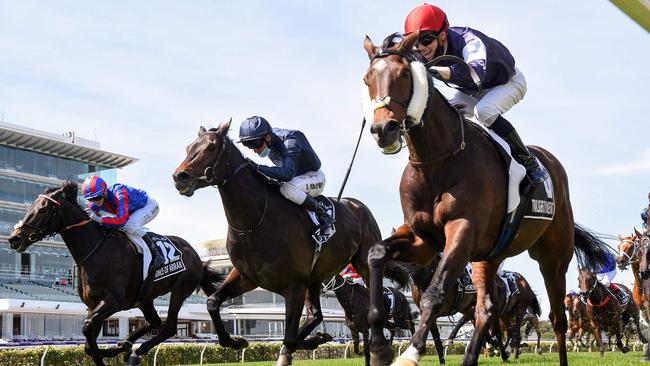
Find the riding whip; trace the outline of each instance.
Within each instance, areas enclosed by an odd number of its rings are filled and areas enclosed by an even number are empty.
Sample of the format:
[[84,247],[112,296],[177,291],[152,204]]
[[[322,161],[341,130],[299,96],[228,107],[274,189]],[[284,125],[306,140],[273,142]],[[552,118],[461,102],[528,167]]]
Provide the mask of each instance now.
[[366,118],[363,118],[361,129],[355,149],[349,166],[344,178],[339,192],[337,197],[337,201],[340,201],[343,191],[349,177],[351,170],[360,142],[366,122]]

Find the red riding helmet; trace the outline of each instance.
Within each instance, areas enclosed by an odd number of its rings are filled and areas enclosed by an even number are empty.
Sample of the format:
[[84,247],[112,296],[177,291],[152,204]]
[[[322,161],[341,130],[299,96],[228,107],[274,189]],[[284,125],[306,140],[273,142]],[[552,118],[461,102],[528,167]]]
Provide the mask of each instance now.
[[420,30],[421,31],[434,31],[436,34],[447,30],[448,26],[449,26],[446,14],[443,10],[435,6],[425,3],[425,4],[418,6],[409,13],[405,21],[405,34]]

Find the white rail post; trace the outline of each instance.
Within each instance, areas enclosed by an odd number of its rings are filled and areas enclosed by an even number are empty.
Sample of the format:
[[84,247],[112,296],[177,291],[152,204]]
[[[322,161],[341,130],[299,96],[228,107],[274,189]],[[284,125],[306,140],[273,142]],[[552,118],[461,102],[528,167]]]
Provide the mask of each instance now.
[[315,360],[316,360],[316,350],[318,349],[314,349],[312,352],[312,359]]
[[208,346],[208,343],[205,343],[205,344],[201,351],[200,356],[200,364],[203,364],[204,353]]
[[444,352],[443,353],[444,357],[447,357],[449,346],[450,345],[446,345],[444,348]]
[[[351,343],[352,345],[352,341],[348,341],[350,342],[347,342],[346,347],[344,350],[344,359],[347,359],[347,353],[350,346]],[[365,343],[364,346],[365,348]]]
[[157,362],[157,356],[160,349],[160,343],[156,348],[156,350],[154,354],[153,365],[154,366],[156,366]]
[[398,357],[401,356],[401,350],[404,344],[408,342],[406,341],[402,341],[400,344],[399,348],[398,349]]
[[40,366],[44,366],[45,364],[45,358],[49,348],[49,345],[47,345],[44,350],[44,352],[41,358],[40,362]]
[[242,349],[241,362],[242,363],[246,362],[245,361],[245,353],[247,349],[247,348],[248,347]]
[[470,342],[467,342],[465,348],[464,352],[465,352],[466,355],[467,353],[467,351],[470,344]]
[[552,353],[553,352],[553,348],[555,344],[556,343],[550,343],[549,348],[549,353]]

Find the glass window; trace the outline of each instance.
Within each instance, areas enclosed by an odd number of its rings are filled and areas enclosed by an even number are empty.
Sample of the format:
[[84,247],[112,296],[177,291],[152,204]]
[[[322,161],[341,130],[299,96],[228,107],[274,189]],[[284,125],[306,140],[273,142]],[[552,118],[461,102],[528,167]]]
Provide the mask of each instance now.
[[17,223],[24,217],[24,212],[16,210],[4,208],[0,208],[0,235],[9,235],[13,229],[16,223]]
[[56,314],[45,314],[45,330],[44,334],[46,338],[50,338],[61,339],[61,316]]

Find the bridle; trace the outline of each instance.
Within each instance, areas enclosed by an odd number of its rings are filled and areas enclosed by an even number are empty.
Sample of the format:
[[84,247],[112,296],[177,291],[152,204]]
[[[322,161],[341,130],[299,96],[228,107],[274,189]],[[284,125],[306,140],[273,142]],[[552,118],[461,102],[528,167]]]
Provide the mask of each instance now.
[[582,299],[587,298],[586,303],[592,306],[597,308],[605,306],[611,299],[614,296],[610,289],[603,285],[602,286],[606,293],[605,297],[600,303],[596,304],[591,302],[590,298],[593,292],[597,287],[599,283],[598,279],[592,275],[594,282],[593,286],[587,291],[581,291]]
[[[249,164],[245,161],[240,164],[231,175],[230,177],[226,177],[222,178],[215,176],[214,173],[221,162],[221,159],[225,152],[230,150],[230,145],[226,140],[225,142],[226,137],[223,137],[224,139],[223,147],[220,150],[212,164],[207,166],[204,171],[202,176],[198,177],[195,177],[195,179],[204,181],[210,185],[220,187],[224,186],[227,182]],[[207,131],[203,134],[214,134],[218,135],[218,131]],[[229,165],[230,165],[230,161],[226,161],[226,172]]]
[[[392,112],[394,112],[390,107],[390,103],[394,102],[404,108],[407,112],[402,120],[398,122],[400,126],[400,134],[397,142],[401,146],[390,154],[395,154],[401,150],[403,146],[402,137],[408,133],[414,127],[419,127],[423,125],[423,117],[418,121],[414,120],[408,113],[409,105],[414,96],[415,82],[412,74],[411,88],[409,98],[409,103],[404,102],[389,95],[379,96],[370,102],[374,113],[379,109],[385,108]],[[450,152],[429,161],[423,161],[416,160],[409,156],[409,163],[416,167],[430,165],[456,155],[465,149],[464,119],[460,111],[455,109],[458,115],[461,133],[461,140],[457,148]],[[412,57],[405,53],[398,50],[390,49],[381,49],[370,58],[370,65],[376,58],[384,58],[392,55],[396,55],[412,63]],[[472,71],[470,73],[474,71],[463,60],[456,57],[443,55],[425,64],[425,68],[435,65],[437,62],[447,60],[451,57],[453,57],[455,61],[459,61]],[[435,89],[432,78],[427,76],[428,92],[430,98],[431,91]],[[421,116],[425,116],[428,108],[427,106]],[[477,84],[479,88],[481,84]]]
[[33,231],[28,235],[27,239],[33,243],[66,231],[66,230],[84,225],[90,222],[92,220],[87,219],[75,224],[67,225],[62,229],[48,234],[44,233],[52,221],[62,210],[62,205],[60,202],[49,196],[41,193],[37,198],[43,198],[53,203],[54,207],[45,221],[46,224],[40,228],[34,225],[26,223],[21,220],[19,222],[14,228],[27,227]]
[[[630,265],[630,264],[639,262],[639,260],[637,256],[636,255],[639,248],[639,241],[637,240],[627,239],[623,239],[619,244],[619,257],[625,256],[627,258],[624,264],[625,266]],[[632,248],[632,254],[628,255],[626,251],[622,250],[621,247],[623,243],[630,243],[633,245]]]

